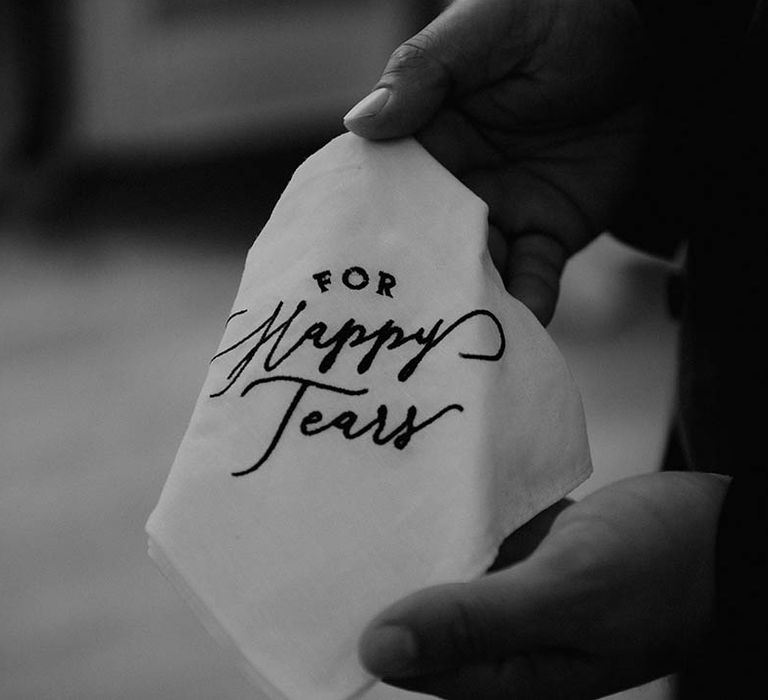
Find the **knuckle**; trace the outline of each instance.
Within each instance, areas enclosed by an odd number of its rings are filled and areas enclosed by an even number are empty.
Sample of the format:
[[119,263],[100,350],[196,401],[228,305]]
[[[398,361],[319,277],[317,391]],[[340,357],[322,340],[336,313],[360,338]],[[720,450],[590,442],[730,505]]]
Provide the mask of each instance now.
[[432,60],[437,44],[437,40],[434,34],[427,29],[402,43],[393,53],[393,58],[399,62],[412,63],[417,63]]
[[384,76],[394,76],[410,72],[437,71],[442,72],[446,69],[439,57],[438,47],[439,42],[435,34],[427,28],[420,33],[398,46],[391,55],[384,72]]

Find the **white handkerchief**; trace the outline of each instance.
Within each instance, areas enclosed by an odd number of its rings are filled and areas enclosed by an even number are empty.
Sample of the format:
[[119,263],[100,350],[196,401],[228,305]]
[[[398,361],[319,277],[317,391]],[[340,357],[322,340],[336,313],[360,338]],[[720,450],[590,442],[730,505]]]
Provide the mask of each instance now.
[[580,398],[558,350],[532,314],[506,292],[487,252],[487,207],[413,140],[372,144],[347,133],[332,142],[299,167],[249,254],[234,306],[158,506],[147,523],[151,555],[192,604],[212,632],[239,654],[247,671],[272,698],[296,700],[345,700],[373,682],[358,663],[356,644],[365,624],[385,606],[423,586],[475,578],[491,564],[502,538],[587,478],[591,467]]

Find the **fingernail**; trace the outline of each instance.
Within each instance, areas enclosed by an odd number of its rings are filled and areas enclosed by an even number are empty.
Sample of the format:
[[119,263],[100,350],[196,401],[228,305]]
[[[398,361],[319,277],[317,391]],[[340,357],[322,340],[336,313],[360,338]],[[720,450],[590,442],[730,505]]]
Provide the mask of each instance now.
[[389,99],[391,92],[389,88],[382,87],[373,91],[352,108],[344,117],[344,122],[354,121],[362,118],[376,116],[383,108]]
[[405,628],[391,625],[374,628],[366,634],[361,649],[361,659],[366,668],[374,675],[380,678],[394,678],[406,676],[415,672],[416,668],[417,652],[416,640],[411,632]]

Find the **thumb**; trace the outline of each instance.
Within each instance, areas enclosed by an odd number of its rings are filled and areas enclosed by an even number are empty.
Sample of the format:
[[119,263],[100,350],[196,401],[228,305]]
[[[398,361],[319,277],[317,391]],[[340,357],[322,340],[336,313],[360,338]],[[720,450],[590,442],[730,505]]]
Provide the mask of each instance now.
[[377,139],[392,138],[413,134],[427,123],[445,100],[451,84],[450,70],[441,54],[439,35],[434,34],[427,28],[400,46],[392,55],[381,78],[372,92],[351,109],[344,118],[344,124],[350,131],[366,138]]
[[534,557],[508,569],[465,584],[447,584],[422,590],[401,600],[375,618],[361,637],[359,651],[361,662],[376,677],[392,679],[432,676],[461,667],[495,662],[523,650],[527,652],[562,642],[572,623],[565,624],[560,611],[569,610],[568,589],[560,580],[534,562]]
[[371,93],[364,98],[345,115],[344,124],[351,131],[364,138],[383,139],[412,135],[428,123],[452,91],[468,89],[465,83],[482,74],[477,65],[481,59],[488,60],[488,35],[480,28],[493,23],[492,11],[498,13],[497,3],[490,3],[485,0],[458,0],[421,31],[398,47],[391,56],[380,79]]

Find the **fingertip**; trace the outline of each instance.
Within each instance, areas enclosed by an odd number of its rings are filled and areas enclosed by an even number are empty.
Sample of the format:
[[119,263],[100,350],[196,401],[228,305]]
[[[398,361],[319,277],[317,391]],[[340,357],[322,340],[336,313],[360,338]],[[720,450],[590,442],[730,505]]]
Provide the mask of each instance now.
[[343,119],[344,126],[354,133],[363,136],[368,135],[364,132],[371,132],[371,126],[375,127],[377,118],[390,100],[392,92],[390,88],[386,87],[380,87],[375,89],[349,110]]
[[415,135],[430,119],[440,104],[440,100],[434,98],[428,93],[414,95],[408,88],[401,85],[394,87],[382,87],[378,88],[352,108],[343,119],[344,126],[354,134],[370,140],[380,140],[402,138]]
[[507,286],[509,293],[529,309],[541,324],[545,327],[550,323],[553,317],[557,299],[557,292],[540,280],[522,275],[509,279]]
[[379,678],[396,678],[416,675],[417,669],[418,650],[415,636],[409,629],[396,625],[387,624],[369,627],[363,634],[359,643],[359,657],[362,664],[371,674]]
[[566,248],[555,236],[541,232],[521,234],[512,241],[509,247],[506,274],[506,285],[509,292],[531,310],[538,320],[545,326],[551,321],[559,294],[561,276],[568,256]]

